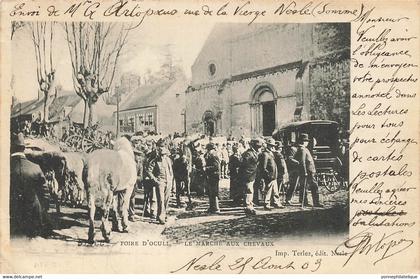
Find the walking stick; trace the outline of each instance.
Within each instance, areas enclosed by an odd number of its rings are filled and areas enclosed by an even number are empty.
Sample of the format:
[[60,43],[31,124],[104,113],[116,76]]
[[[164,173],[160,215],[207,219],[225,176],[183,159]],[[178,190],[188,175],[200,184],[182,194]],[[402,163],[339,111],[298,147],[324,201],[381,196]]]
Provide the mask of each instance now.
[[304,179],[303,190],[302,203],[301,207],[302,207],[303,210],[304,208],[305,201],[306,191],[306,187],[307,179],[306,175]]

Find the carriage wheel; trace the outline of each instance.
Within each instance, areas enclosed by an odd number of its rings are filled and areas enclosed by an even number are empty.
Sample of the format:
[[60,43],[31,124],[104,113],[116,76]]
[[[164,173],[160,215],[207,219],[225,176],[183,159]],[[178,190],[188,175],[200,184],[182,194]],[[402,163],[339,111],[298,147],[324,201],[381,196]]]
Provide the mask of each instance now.
[[325,176],[327,176],[328,177],[326,182],[324,186],[330,193],[334,193],[338,191],[340,186],[340,183],[337,178],[335,173],[331,173]]
[[66,145],[77,151],[82,149],[82,143],[81,136],[77,134],[70,136],[66,141]]
[[82,141],[82,150],[87,153],[93,152],[94,150],[98,149],[103,148],[102,144],[100,143],[99,139],[95,138],[83,138]]

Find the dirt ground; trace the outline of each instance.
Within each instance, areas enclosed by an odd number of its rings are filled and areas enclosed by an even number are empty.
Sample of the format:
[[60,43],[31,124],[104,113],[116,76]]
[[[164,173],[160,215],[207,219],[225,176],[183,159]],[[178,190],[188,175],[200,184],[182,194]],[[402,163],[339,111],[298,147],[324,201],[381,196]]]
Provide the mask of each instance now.
[[[270,211],[264,211],[262,206],[256,206],[257,216],[246,216],[242,207],[233,206],[229,196],[229,179],[223,179],[220,186],[220,199],[221,215],[209,215],[206,211],[208,207],[208,201],[206,197],[193,197],[194,209],[188,211],[184,208],[175,208],[175,198],[171,197],[170,206],[168,213],[168,222],[164,225],[160,225],[149,218],[141,217],[140,221],[130,222],[129,233],[112,233],[112,239],[110,244],[104,243],[99,229],[100,221],[96,221],[96,246],[111,246],[124,241],[152,240],[157,241],[162,241],[167,245],[178,245],[187,241],[193,241],[197,242],[209,240],[213,241],[238,240],[275,240],[284,237],[303,237],[318,234],[327,235],[346,234],[348,230],[348,191],[343,189],[331,194],[325,188],[320,187],[320,198],[325,208],[302,207],[298,202],[298,198],[295,194],[291,206]],[[74,247],[87,246],[88,218],[87,209],[62,206],[61,213],[57,213],[51,204],[50,214],[54,229],[54,234],[47,238],[38,237],[29,241],[18,239],[13,240],[16,246],[32,246],[33,250],[44,249],[50,249],[50,252],[63,251],[60,247],[66,246]],[[136,196],[136,213],[141,216],[143,195],[140,189]],[[311,205],[311,198],[309,193],[309,202]]]

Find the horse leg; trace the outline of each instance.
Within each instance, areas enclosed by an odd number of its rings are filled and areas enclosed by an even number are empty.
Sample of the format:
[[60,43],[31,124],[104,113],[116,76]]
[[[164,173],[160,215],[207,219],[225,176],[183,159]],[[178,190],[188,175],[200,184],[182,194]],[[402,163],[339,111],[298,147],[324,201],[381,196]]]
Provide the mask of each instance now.
[[109,243],[111,240],[111,232],[108,219],[110,211],[110,209],[113,203],[112,200],[112,196],[113,194],[111,190],[110,192],[109,192],[104,204],[104,211],[101,219],[102,221],[101,228],[102,234],[104,238],[105,242]]
[[124,232],[128,232],[128,212],[131,194],[133,190],[133,188],[130,188],[129,186],[129,188],[125,190],[118,194],[121,200],[121,204],[122,203],[120,207],[122,219],[122,231]]
[[56,212],[59,213],[61,212],[60,207],[60,200],[58,196],[58,194],[54,194],[54,198],[56,206]]
[[94,225],[95,209],[96,209],[95,206],[94,200],[91,198],[89,198],[88,208],[89,212],[89,226],[88,239],[88,243],[92,244],[94,243],[95,231]]
[[79,177],[76,178],[77,182],[78,195],[77,198],[76,203],[78,206],[82,205],[84,198],[84,184],[81,178]]
[[114,193],[112,199],[112,204],[110,212],[112,221],[112,230],[118,232],[122,231],[121,227],[120,220],[119,222],[120,216],[118,210],[118,197],[116,193]]

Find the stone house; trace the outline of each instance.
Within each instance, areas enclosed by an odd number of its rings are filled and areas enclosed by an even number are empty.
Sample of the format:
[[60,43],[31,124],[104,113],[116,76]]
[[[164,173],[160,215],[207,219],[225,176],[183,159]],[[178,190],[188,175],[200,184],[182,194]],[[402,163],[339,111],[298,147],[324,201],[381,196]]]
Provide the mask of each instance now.
[[[160,133],[164,135],[171,134],[177,132],[182,134],[185,130],[185,93],[188,83],[184,76],[180,76],[175,79],[158,83],[140,86],[131,92],[127,94],[126,98],[120,103],[118,122],[119,120],[119,130],[120,134],[133,134],[137,132],[149,132]],[[117,122],[117,112],[114,112],[114,118],[116,124]]]

